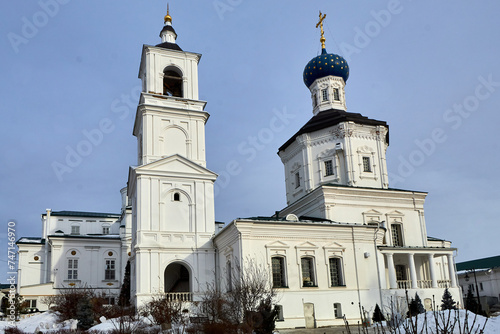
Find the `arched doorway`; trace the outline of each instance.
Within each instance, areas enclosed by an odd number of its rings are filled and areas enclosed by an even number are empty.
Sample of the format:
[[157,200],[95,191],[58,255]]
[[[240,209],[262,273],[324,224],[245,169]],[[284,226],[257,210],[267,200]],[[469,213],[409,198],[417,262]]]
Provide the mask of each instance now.
[[166,268],[164,274],[164,292],[168,294],[172,300],[176,300],[191,301],[190,274],[188,269],[183,264],[179,263],[170,263]]

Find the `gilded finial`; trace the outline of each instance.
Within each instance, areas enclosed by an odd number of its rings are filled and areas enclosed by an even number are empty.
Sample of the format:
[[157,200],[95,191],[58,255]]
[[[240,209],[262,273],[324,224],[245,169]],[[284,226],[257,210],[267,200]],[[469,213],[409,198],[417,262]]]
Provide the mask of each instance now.
[[167,14],[164,18],[164,24],[166,24],[168,22],[172,23],[172,18],[169,13],[169,5],[167,2]]
[[321,36],[320,40],[322,44],[322,49],[325,49],[325,42],[326,40],[324,36],[323,24],[323,20],[326,18],[326,14],[322,14],[320,10],[319,15],[319,21],[316,25],[316,28],[320,27],[321,29]]

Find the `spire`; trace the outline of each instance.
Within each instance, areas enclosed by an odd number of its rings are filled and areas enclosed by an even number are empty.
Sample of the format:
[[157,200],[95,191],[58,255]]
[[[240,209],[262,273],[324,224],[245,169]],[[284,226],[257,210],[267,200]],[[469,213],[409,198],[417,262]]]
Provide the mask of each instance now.
[[163,28],[160,33],[160,35],[162,42],[161,44],[157,45],[158,46],[166,47],[166,48],[178,50],[182,51],[179,46],[176,45],[177,34],[176,34],[175,30],[172,25],[172,18],[170,15],[169,9],[169,5],[167,2],[167,13],[164,18],[164,24]]
[[324,36],[323,21],[326,17],[326,14],[322,14],[320,10],[319,15],[319,21],[316,25],[316,28],[320,27],[321,29],[321,36],[320,40],[322,44],[322,53],[326,53],[325,41],[326,41],[325,37]]
[[164,18],[164,24],[167,25],[171,25],[172,23],[172,18],[169,13],[169,3],[167,3],[167,13],[165,17]]

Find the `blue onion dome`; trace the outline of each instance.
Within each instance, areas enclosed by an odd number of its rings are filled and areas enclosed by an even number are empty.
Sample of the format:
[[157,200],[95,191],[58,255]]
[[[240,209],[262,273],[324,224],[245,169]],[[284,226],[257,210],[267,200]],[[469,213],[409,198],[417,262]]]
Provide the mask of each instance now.
[[316,79],[328,76],[330,75],[335,76],[342,77],[345,83],[349,76],[349,67],[346,60],[342,56],[335,54],[329,54],[324,47],[320,55],[310,60],[306,66],[303,73],[303,78],[305,85],[309,88],[313,84]]

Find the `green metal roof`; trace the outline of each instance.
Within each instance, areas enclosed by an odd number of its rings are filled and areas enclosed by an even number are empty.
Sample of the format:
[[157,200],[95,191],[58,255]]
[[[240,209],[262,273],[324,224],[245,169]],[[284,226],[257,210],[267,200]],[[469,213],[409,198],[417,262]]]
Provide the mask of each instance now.
[[[109,213],[85,212],[73,211],[53,211],[52,213],[51,211],[51,216],[61,216],[82,217],[89,217],[108,218],[118,218],[122,215],[119,214]],[[46,213],[44,213],[43,216],[46,216]]]
[[491,257],[474,260],[462,262],[456,264],[457,270],[458,271],[470,270],[475,269],[488,269],[493,268],[500,267],[500,256],[493,256],[495,257]]

